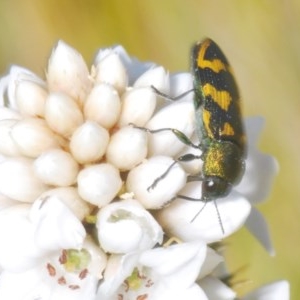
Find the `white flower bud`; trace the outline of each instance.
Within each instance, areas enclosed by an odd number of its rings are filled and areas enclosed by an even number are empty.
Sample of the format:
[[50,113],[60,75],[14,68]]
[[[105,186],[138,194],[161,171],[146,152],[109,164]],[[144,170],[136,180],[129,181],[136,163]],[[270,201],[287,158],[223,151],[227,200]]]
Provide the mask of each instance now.
[[98,212],[97,219],[98,238],[101,246],[106,252],[115,253],[126,253],[139,250],[151,249],[156,244],[162,242],[163,234],[161,227],[155,220],[150,213],[145,210],[136,200],[126,200],[125,201],[117,202],[107,205]]
[[4,209],[12,206],[17,205],[20,203],[2,194],[0,194],[0,211]]
[[50,128],[56,132],[64,136],[70,136],[77,127],[83,123],[83,116],[78,106],[74,100],[65,94],[59,93],[51,93],[48,97],[46,102],[45,111],[45,118]]
[[12,128],[17,124],[18,120],[10,119],[6,119],[8,120],[1,120],[0,123],[0,153],[4,155],[11,156],[19,156],[21,153],[19,148],[14,141],[11,136]]
[[82,199],[79,195],[76,187],[59,187],[61,188],[56,188],[47,190],[47,191],[40,195],[39,199],[44,199],[47,197],[51,197],[55,196],[59,198],[73,213],[78,219],[83,220],[85,216],[89,214],[91,210],[91,205]]
[[147,209],[158,209],[162,207],[174,198],[178,192],[186,184],[186,175],[181,166],[177,163],[173,166],[165,177],[158,181],[156,185],[152,186],[155,181],[156,180],[167,171],[167,170],[174,162],[170,157],[159,156],[153,157],[130,171],[127,178],[126,185],[127,191],[134,193],[136,199]]
[[15,95],[17,104],[20,112],[24,115],[35,117],[44,117],[45,102],[48,94],[44,88],[40,85],[35,82],[29,81],[21,81],[16,87]]
[[150,69],[144,73],[135,81],[134,86],[135,88],[140,87],[148,87],[153,86],[157,89],[162,92],[168,92],[169,90],[169,76],[168,74],[163,67],[157,67]]
[[193,75],[190,73],[176,73],[174,74],[170,74],[170,96],[172,97],[176,97],[181,95],[187,92],[187,91],[191,91],[190,92],[180,99],[184,99],[189,101],[193,101],[194,93],[192,92],[193,88]]
[[14,110],[7,107],[2,106],[1,108],[0,106],[0,121],[8,119],[20,120],[22,117],[20,113]]
[[70,141],[70,150],[76,161],[82,164],[85,164],[97,161],[101,159],[105,153],[109,140],[109,134],[107,130],[95,122],[91,121],[87,121],[76,129],[73,134]]
[[[166,128],[176,129],[185,134],[189,138],[191,137],[193,132],[195,128],[195,118],[194,116],[195,112],[194,107],[192,102],[187,102],[179,101],[171,104],[165,107],[155,114],[151,120],[147,123],[145,127],[152,130]],[[149,140],[149,155],[160,155],[175,156],[184,149],[185,145],[182,141],[180,141],[172,131],[168,130],[155,133],[150,135]]]
[[12,66],[10,70],[8,75],[0,79],[0,100],[1,106],[6,106],[12,109],[18,110],[18,106],[16,102],[16,88],[20,82],[27,81],[34,82],[41,86],[45,86],[45,82],[36,75],[30,71],[24,68],[17,66]]
[[122,128],[118,131],[112,136],[107,149],[106,155],[107,161],[115,166],[122,171],[131,169],[137,165],[144,160],[147,154],[147,133],[139,129],[130,126]]
[[64,151],[59,149],[53,149],[45,152],[37,158],[34,162],[34,170],[36,175],[45,183],[50,185],[63,186],[68,186],[74,184],[79,171],[79,167],[77,163],[73,158],[70,153]]
[[65,93],[77,101],[81,105],[89,91],[91,87],[91,81],[89,75],[89,71],[84,60],[80,54],[74,49],[69,46],[65,43],[61,41],[59,41],[56,48],[55,47],[53,51],[49,60],[47,76],[47,80],[50,92],[61,92]]
[[80,171],[77,178],[78,188],[79,195],[88,202],[101,207],[107,204],[112,201],[119,191],[122,185],[122,181],[120,177],[119,171],[113,166],[110,164],[104,163],[87,167]]
[[54,132],[51,131],[44,120],[36,118],[26,118],[21,120],[14,125],[11,132],[11,136],[13,140],[18,147],[21,153],[29,157],[36,157],[46,150],[59,147],[59,144],[55,136]]
[[152,115],[155,109],[156,103],[156,96],[152,89],[147,87],[145,88],[135,88],[130,90],[123,94],[122,99],[122,105],[121,114],[118,123],[119,127],[122,127],[132,123],[138,126],[144,126],[148,122]]
[[45,252],[38,248],[35,243],[34,230],[33,226],[28,218],[30,207],[29,205],[21,204],[23,205],[18,205],[5,209],[0,212],[0,238],[1,242],[0,253],[0,267],[7,271],[18,272],[24,271],[36,266],[42,260],[40,260],[45,254]]
[[35,228],[35,240],[37,244],[41,249],[53,250],[73,248],[77,250],[81,248],[86,235],[85,229],[81,223],[66,206],[62,203],[58,197],[52,196],[53,197],[41,198],[35,201],[30,212],[30,218]]
[[121,60],[117,54],[112,51],[101,60],[100,60],[96,67],[96,71],[95,78],[96,83],[106,83],[111,85],[121,94],[123,93],[128,83],[128,79],[127,75],[126,70]]
[[[215,199],[218,211],[217,210],[213,201],[206,202],[200,201],[201,198],[201,182],[191,182],[179,194],[198,199],[199,201],[190,201],[182,199],[175,199],[169,206],[164,208],[156,213],[156,217],[164,229],[168,236],[175,236],[184,241],[202,240],[208,243],[216,242],[230,235],[241,227],[248,217],[251,210],[251,205],[247,200],[236,193],[232,192],[229,197],[225,198]],[[222,231],[222,226],[224,229],[224,234]],[[220,217],[219,220],[218,213]]]
[[84,107],[84,115],[86,119],[91,120],[96,122],[102,126],[108,129],[114,126],[118,119],[120,114],[121,106],[120,99],[116,90],[112,86],[105,84],[99,84],[94,87],[91,91],[86,100]]
[[47,189],[47,186],[35,175],[32,162],[30,159],[20,158],[15,158],[13,159],[8,159],[4,161],[0,164],[0,192],[10,198],[23,202],[32,202],[42,193]]

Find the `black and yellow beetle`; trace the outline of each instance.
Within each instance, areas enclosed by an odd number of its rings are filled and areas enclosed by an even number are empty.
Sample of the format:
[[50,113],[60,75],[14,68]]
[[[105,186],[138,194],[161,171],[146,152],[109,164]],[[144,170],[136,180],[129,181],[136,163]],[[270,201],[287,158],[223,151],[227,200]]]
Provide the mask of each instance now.
[[215,42],[208,38],[197,44],[192,48],[191,62],[194,79],[194,102],[196,118],[196,125],[201,142],[199,146],[202,151],[201,159],[203,160],[202,177],[202,200],[206,200],[205,201],[227,196],[231,190],[233,186],[239,183],[244,173],[245,165],[246,143],[240,105],[240,97],[232,70],[224,54]]
[[[160,177],[158,177],[148,189],[153,189],[169,172],[172,167],[178,162],[185,162],[201,158],[203,162],[201,174],[194,176],[189,176],[188,181],[202,181],[202,198],[192,198],[181,194],[176,197],[194,201],[202,201],[206,202],[227,196],[230,192],[233,186],[239,183],[244,173],[245,168],[246,142],[240,104],[240,97],[235,79],[231,68],[225,56],[217,44],[210,39],[207,38],[193,46],[191,57],[191,67],[194,80],[193,86],[196,127],[197,134],[201,143],[198,145],[193,144],[183,133],[175,129],[169,128],[163,128],[155,130],[150,130],[143,128],[152,133],[168,130],[172,131],[184,144],[200,149],[203,153],[199,156],[192,154],[188,154],[178,157]],[[188,91],[183,94],[171,99],[176,100],[182,97],[192,91]],[[157,90],[153,87],[156,93],[167,98],[171,98]]]

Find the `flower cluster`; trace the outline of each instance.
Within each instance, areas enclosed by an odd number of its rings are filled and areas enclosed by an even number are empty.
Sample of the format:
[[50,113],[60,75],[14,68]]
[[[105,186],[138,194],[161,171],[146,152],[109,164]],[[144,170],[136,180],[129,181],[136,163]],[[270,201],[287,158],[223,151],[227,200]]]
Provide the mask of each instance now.
[[[169,129],[150,134],[149,130],[175,128],[197,143],[192,92],[177,101],[162,99],[150,86],[171,96],[178,95],[192,88],[192,77],[187,73],[169,75],[164,68],[150,63],[142,63],[128,56],[122,47],[100,50],[97,54],[90,71],[79,53],[61,40],[52,52],[44,81],[24,68],[13,66],[8,75],[0,79],[0,298],[14,300],[99,299],[103,300],[134,299],[236,299],[236,293],[223,282],[223,256],[209,245],[233,233],[245,224],[269,252],[273,253],[266,223],[258,211],[252,206],[265,198],[277,169],[276,162],[272,157],[258,152],[254,146],[263,122],[258,118],[246,120],[246,128],[249,145],[246,172],[242,182],[225,198],[216,201],[222,221],[223,233],[213,203],[208,202],[197,218],[190,222],[204,204],[200,201],[187,201],[175,197],[179,194],[201,199],[201,185],[197,182],[186,183],[188,175],[201,174],[201,159],[174,165],[164,178],[160,177],[178,157],[186,153],[200,154],[200,150],[186,146]],[[288,299],[288,284],[283,280],[250,295],[244,299],[261,299],[260,295],[269,295],[269,299]],[[175,236],[180,242],[164,242]]]

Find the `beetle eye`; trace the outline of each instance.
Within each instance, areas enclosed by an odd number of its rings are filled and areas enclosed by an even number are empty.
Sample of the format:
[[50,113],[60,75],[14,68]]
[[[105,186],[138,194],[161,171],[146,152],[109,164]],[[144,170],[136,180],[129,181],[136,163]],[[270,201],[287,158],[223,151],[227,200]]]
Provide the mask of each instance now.
[[211,177],[209,178],[208,178],[202,182],[202,198],[207,200],[211,200],[219,197],[223,197],[227,196],[231,189],[231,185],[222,179],[218,177]]
[[213,195],[216,191],[216,185],[213,179],[209,179],[204,181],[203,180],[202,187],[202,193],[205,195]]

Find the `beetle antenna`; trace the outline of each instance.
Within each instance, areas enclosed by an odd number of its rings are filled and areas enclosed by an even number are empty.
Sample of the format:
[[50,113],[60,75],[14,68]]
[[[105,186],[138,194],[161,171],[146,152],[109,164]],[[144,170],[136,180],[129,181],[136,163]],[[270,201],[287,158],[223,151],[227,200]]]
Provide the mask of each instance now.
[[[216,199],[211,200],[213,201],[217,214],[219,224],[221,228],[222,233],[225,234],[225,232],[221,217],[216,201]],[[202,212],[206,205],[208,201],[207,200],[207,199],[202,200],[204,201],[204,205],[203,206],[196,214],[192,219],[190,222],[192,223],[199,215]]]
[[196,219],[203,210],[205,207],[207,203],[207,199],[204,200],[204,205],[203,206],[196,214],[193,218],[192,217],[191,223]]
[[218,207],[216,201],[216,199],[213,199],[213,203],[214,203],[217,214],[218,220],[223,234],[224,236],[225,232],[222,221],[221,216],[219,212]]

